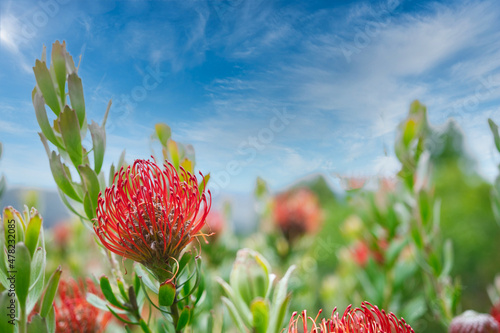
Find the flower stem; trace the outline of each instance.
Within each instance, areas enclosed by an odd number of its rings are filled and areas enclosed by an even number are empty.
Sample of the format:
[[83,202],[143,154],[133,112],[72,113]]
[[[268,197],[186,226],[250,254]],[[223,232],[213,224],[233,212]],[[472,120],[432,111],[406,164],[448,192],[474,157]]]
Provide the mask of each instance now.
[[181,333],[181,330],[177,330],[177,327],[179,319],[179,313],[177,303],[177,296],[175,296],[173,304],[170,306],[171,314],[173,320],[173,324],[176,331],[176,333]]
[[27,325],[27,320],[26,309],[23,307],[22,306],[20,310],[19,329],[19,333],[25,333],[27,332],[27,328],[26,323]]

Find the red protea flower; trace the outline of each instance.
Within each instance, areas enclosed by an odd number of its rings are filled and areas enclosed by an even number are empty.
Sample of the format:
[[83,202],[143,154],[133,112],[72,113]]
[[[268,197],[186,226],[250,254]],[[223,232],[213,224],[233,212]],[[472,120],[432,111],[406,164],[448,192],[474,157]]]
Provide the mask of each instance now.
[[498,303],[493,306],[490,313],[492,317],[496,320],[500,327],[500,300]]
[[211,210],[207,216],[206,220],[206,224],[204,228],[202,228],[211,235],[213,235],[215,241],[216,239],[217,241],[218,236],[222,233],[225,227],[226,223],[223,214],[216,210]]
[[383,264],[385,260],[385,252],[388,247],[387,241],[383,239],[376,240],[376,245],[368,246],[366,241],[360,241],[355,244],[351,251],[354,260],[360,267],[365,267],[367,263],[370,256],[379,264]]
[[81,280],[79,284],[73,280],[65,281],[61,280],[58,287],[58,292],[59,302],[55,302],[56,328],[56,333],[70,333],[74,332],[89,333],[105,332],[104,331],[112,315],[111,313],[102,311],[88,303],[86,300],[86,291],[97,295],[101,295],[100,291],[89,278],[85,283]]
[[450,324],[448,332],[451,333],[499,333],[500,331],[499,326],[493,317],[487,314],[478,313],[472,310],[468,310],[453,319]]
[[283,233],[287,240],[292,241],[303,234],[315,232],[319,228],[322,215],[318,200],[315,194],[308,189],[302,188],[303,189],[293,190],[277,195],[274,201],[274,220]]
[[180,167],[179,174],[172,164],[167,162],[162,170],[155,162],[145,160],[136,160],[133,165],[121,170],[115,174],[112,187],[106,189],[104,195],[100,194],[98,200],[97,216],[94,226],[95,231],[104,246],[112,252],[140,263],[149,268],[160,282],[172,277],[172,265],[178,259],[183,249],[199,235],[210,209],[211,199],[209,190],[208,200],[204,192],[199,190],[197,178]]
[[[353,308],[350,305],[346,310],[341,318],[334,308],[330,319],[323,319],[318,323],[318,318],[321,312],[321,310],[315,318],[307,317],[305,309],[299,317],[296,312],[293,313],[288,328],[288,333],[378,333],[414,333],[414,330],[401,318],[399,321],[393,313],[388,314],[383,310],[379,310],[377,306],[374,306],[367,302],[363,302],[360,308]],[[309,331],[309,320],[312,324],[312,328]]]

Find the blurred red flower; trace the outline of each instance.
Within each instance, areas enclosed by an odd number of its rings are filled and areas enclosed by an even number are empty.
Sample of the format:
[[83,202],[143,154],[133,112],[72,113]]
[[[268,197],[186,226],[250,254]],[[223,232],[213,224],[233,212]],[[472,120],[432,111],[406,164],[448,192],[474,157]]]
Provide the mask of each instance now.
[[356,243],[354,247],[351,251],[354,260],[359,266],[364,267],[367,263],[370,256],[379,264],[383,264],[385,259],[385,252],[388,247],[388,242],[383,239],[378,239],[376,245],[377,246],[369,247],[365,241],[360,241]]
[[303,188],[290,191],[277,195],[274,200],[274,206],[273,213],[276,224],[283,233],[287,240],[292,241],[302,235],[308,233],[312,233],[318,230],[322,219],[322,215],[317,196],[310,190]]
[[220,212],[215,210],[211,210],[208,214],[206,220],[206,224],[204,230],[206,230],[209,234],[213,234],[214,239],[215,241],[218,237],[223,231],[225,227],[225,221],[224,216]]
[[499,333],[500,331],[499,326],[493,317],[487,314],[479,313],[469,310],[452,319],[449,328],[449,333]]
[[[499,325],[500,327],[500,301],[492,307],[491,311],[491,315],[496,321]],[[500,331],[498,332],[500,333]]]
[[69,333],[73,332],[92,333],[104,332],[105,329],[112,315],[111,313],[102,311],[89,304],[86,299],[86,292],[92,293],[102,297],[101,292],[90,279],[86,279],[85,283],[81,280],[79,284],[74,280],[65,281],[61,280],[58,287],[58,294],[59,302],[55,302],[56,328],[56,333]]
[[115,174],[113,185],[105,190],[104,196],[101,192],[98,200],[97,217],[93,228],[104,246],[112,252],[140,263],[150,269],[157,279],[163,281],[172,276],[170,269],[174,261],[178,259],[183,249],[198,236],[203,235],[199,232],[204,226],[211,203],[210,191],[207,196],[199,187],[197,178],[180,167],[179,173],[173,165],[167,162],[162,170],[155,162],[145,160],[136,160],[133,165],[121,170]]
[[[315,318],[308,317],[305,310],[299,316],[294,312],[289,323],[288,333],[376,333],[414,333],[414,330],[401,318],[399,321],[393,313],[388,314],[383,310],[379,310],[377,306],[374,306],[367,302],[363,302],[360,308],[353,308],[348,306],[341,318],[335,308],[332,313],[330,319],[323,319],[318,322],[318,318],[321,310]],[[308,322],[312,322],[312,327],[310,331]]]

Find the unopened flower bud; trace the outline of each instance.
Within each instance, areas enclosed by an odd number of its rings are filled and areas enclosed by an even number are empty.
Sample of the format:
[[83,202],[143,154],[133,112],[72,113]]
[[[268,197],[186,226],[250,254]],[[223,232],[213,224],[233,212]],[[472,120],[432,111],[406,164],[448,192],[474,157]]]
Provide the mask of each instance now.
[[253,300],[259,297],[261,298],[265,298],[270,284],[270,266],[266,259],[259,253],[250,249],[243,249],[238,251],[236,259],[234,263],[230,278],[230,283],[234,291],[244,300],[246,304],[250,305]]

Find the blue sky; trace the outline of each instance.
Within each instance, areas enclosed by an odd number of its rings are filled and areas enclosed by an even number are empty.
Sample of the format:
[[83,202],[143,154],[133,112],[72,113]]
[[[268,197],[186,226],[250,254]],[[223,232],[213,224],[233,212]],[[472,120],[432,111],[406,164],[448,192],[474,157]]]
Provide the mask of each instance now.
[[10,185],[54,187],[46,156],[37,134],[38,127],[30,99],[35,80],[31,69],[45,44],[49,49],[54,40],[65,40],[71,54],[82,56],[79,73],[83,81],[89,119],[101,120],[109,99],[114,99],[108,123],[108,144],[105,163],[109,166],[126,148],[128,160],[150,157],[149,137],[156,122],[166,122],[172,127],[174,140],[195,145],[198,168],[213,175],[213,185],[229,192],[248,192],[253,188],[256,175],[264,177],[273,189],[278,189],[309,173],[325,173],[335,183],[337,174],[361,176],[390,175],[399,168],[392,149],[397,124],[405,115],[412,100],[418,99],[427,105],[431,122],[442,125],[452,115],[465,131],[469,153],[478,160],[479,171],[490,179],[495,175],[498,162],[486,120],[489,116],[500,123],[500,3],[496,1],[278,1],[260,0],[206,1],[73,1],[69,0],[6,1],[0,3],[0,140],[5,145],[0,167]]

